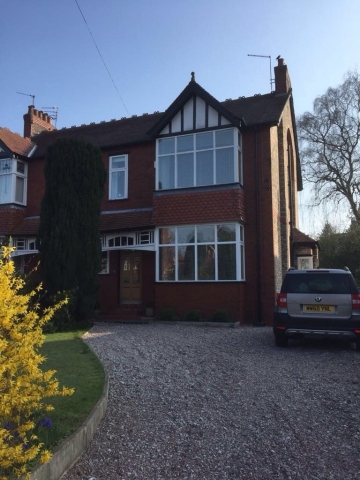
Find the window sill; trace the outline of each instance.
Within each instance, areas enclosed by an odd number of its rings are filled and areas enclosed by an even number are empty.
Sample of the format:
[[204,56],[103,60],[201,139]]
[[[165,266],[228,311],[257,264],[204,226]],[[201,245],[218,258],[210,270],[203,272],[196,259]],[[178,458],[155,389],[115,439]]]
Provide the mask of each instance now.
[[236,183],[223,184],[217,185],[213,185],[196,187],[180,188],[164,190],[158,190],[154,191],[154,196],[158,196],[173,195],[185,193],[191,193],[208,192],[215,191],[232,190],[236,190],[238,189],[243,191],[244,189],[240,183],[236,182]]

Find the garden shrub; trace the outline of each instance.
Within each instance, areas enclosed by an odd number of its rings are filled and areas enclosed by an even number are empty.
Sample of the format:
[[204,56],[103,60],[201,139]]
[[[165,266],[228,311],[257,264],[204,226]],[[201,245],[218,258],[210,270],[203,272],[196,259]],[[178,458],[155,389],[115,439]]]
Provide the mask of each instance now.
[[161,309],[157,316],[157,319],[160,321],[175,321],[176,319],[176,315],[174,310],[170,308]]
[[194,322],[201,322],[202,320],[202,315],[200,311],[195,309],[192,309],[187,312],[185,316],[185,321]]
[[219,310],[215,312],[214,312],[212,316],[211,317],[211,321],[214,322],[221,322],[228,323],[233,322],[233,320],[229,313],[227,311]]
[[45,309],[40,313],[39,305],[31,303],[41,286],[29,293],[23,293],[24,280],[14,273],[14,265],[10,258],[12,249],[8,247],[2,247],[0,255],[0,394],[1,398],[0,407],[0,480],[5,480],[14,475],[18,478],[28,471],[29,462],[47,462],[51,455],[43,446],[37,435],[38,430],[50,426],[50,420],[45,414],[54,408],[46,401],[48,397],[73,394],[73,390],[64,387],[60,388],[54,370],[42,371],[40,367],[45,358],[38,351],[44,341],[43,328],[46,323],[50,321],[56,310],[62,307],[68,301],[64,299],[54,306]]

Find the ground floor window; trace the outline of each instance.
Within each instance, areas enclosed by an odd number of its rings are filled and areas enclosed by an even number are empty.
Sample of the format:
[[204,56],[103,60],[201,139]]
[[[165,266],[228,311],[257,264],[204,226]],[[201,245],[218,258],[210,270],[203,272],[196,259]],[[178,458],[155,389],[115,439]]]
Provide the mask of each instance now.
[[225,223],[224,224],[198,225],[166,227],[157,229],[157,280],[162,281],[229,281],[244,280],[244,233],[242,225],[233,223]]

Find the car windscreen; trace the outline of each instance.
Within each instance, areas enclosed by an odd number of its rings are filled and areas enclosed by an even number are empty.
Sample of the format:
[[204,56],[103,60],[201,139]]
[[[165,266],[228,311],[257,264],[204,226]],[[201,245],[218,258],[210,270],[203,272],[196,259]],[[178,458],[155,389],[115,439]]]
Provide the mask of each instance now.
[[306,274],[292,274],[286,276],[282,291],[289,293],[304,293],[327,294],[347,294],[351,293],[351,287],[349,279],[349,275],[345,274],[315,273],[310,273]]

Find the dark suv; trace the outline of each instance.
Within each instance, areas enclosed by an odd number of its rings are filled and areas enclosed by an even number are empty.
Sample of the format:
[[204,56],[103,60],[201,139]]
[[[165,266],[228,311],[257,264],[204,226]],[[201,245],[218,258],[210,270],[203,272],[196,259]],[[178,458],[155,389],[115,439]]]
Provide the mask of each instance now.
[[277,297],[277,303],[275,308],[273,329],[276,345],[280,347],[286,347],[289,338],[313,337],[318,338],[342,338],[356,343],[356,349],[360,350],[360,292],[350,271],[346,269],[324,269],[302,270],[289,269],[284,278],[281,290]]

